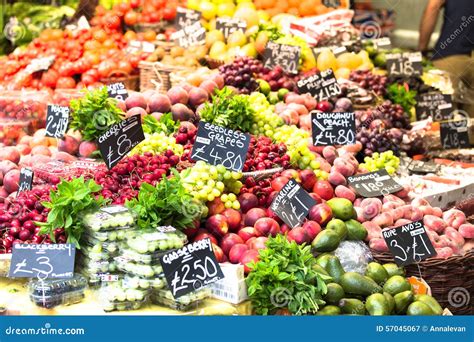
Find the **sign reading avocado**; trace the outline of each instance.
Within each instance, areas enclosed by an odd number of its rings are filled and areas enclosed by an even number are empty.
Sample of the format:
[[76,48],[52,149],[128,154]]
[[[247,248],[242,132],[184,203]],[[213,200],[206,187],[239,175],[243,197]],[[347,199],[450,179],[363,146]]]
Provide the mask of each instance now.
[[385,169],[382,169],[377,171],[372,172],[358,175],[350,176],[348,178],[349,185],[360,195],[367,198],[374,197],[391,194],[399,191],[404,188],[394,180],[388,173]]
[[405,266],[410,264],[417,263],[425,259],[435,256],[437,254],[428,236],[422,220],[420,220],[397,227],[393,228],[387,228],[382,231],[383,237],[390,251],[394,257],[394,261],[400,266]]

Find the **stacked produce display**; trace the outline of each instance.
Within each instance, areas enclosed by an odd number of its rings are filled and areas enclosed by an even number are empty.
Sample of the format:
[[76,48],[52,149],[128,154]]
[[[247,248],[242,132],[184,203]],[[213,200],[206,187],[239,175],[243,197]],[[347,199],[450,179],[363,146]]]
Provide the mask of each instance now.
[[[65,304],[75,308],[93,300],[103,312],[170,309],[194,314],[215,304],[215,297],[237,306],[251,303],[246,314],[273,315],[413,315],[472,314],[470,296],[462,306],[452,300],[450,283],[440,285],[436,266],[472,294],[474,227],[472,164],[429,158],[434,141],[455,155],[469,144],[470,122],[466,120],[467,143],[461,144],[462,136],[438,127],[456,127],[454,109],[440,124],[434,114],[416,122],[417,96],[433,92],[449,94],[450,86],[423,67],[420,75],[394,75],[387,67],[387,56],[402,49],[382,49],[372,41],[361,40],[350,22],[353,14],[345,0],[333,9],[322,1],[236,1],[195,0],[184,3],[177,1],[146,1],[130,0],[106,8],[98,6],[87,27],[45,28],[27,45],[0,59],[0,277],[16,278],[13,261],[20,245],[74,245],[76,256],[54,263],[67,264],[74,270],[56,280],[53,270],[31,278],[27,296],[38,307],[49,309]],[[172,35],[193,24],[205,28],[205,35],[197,40],[188,38],[192,46],[180,46]],[[180,266],[172,272],[162,265],[164,258],[183,258]],[[64,129],[53,109],[67,107]],[[47,64],[38,66],[38,58],[53,57]],[[209,254],[193,249],[208,244]],[[343,53],[334,50],[334,45],[344,47]]]

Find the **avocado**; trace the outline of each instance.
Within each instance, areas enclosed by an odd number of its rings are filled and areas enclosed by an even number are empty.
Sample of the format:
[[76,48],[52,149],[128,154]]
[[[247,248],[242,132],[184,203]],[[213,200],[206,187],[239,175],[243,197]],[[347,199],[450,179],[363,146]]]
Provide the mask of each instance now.
[[366,238],[368,233],[366,229],[361,223],[354,219],[350,219],[350,220],[345,221],[345,223],[347,230],[347,235],[346,239],[349,240],[363,240]]
[[341,308],[342,312],[346,314],[365,315],[366,313],[365,305],[364,304],[361,300],[353,298],[344,298],[339,301],[339,307]]
[[424,303],[427,304],[436,315],[442,315],[443,311],[442,307],[440,305],[435,298],[429,295],[425,294],[418,294],[420,295],[415,295],[415,301],[419,301]]
[[338,247],[341,240],[339,235],[334,231],[325,229],[316,236],[312,243],[312,247],[318,252],[329,252],[333,251]]
[[383,292],[383,294],[386,298],[387,302],[389,306],[389,312],[392,313],[395,308],[395,301],[393,297],[393,296],[386,292]]
[[415,301],[409,305],[407,311],[407,315],[433,315],[435,314],[429,305],[428,305],[423,302],[419,301]]
[[383,294],[379,293],[375,293],[369,296],[368,296],[366,300],[365,307],[370,316],[375,316],[388,315],[390,314],[389,305],[386,298]]
[[325,269],[316,263],[312,265],[312,269],[317,272],[323,275],[329,276],[329,273],[325,270],[327,269]]
[[332,256],[332,257],[328,259],[328,263],[327,264],[326,269],[329,274],[333,279],[334,282],[339,283],[341,277],[345,272],[339,260],[336,256]]
[[405,274],[404,269],[399,267],[394,263],[387,263],[382,265],[386,270],[390,278],[391,276],[397,275],[404,276]]
[[394,296],[399,293],[405,291],[411,291],[411,285],[407,280],[407,279],[402,276],[398,275],[397,275],[390,277],[385,283],[383,287],[384,291],[389,293],[393,296]]
[[370,295],[374,293],[382,293],[382,289],[375,281],[368,277],[359,274],[355,272],[348,272],[341,276],[340,284],[343,288],[346,293],[366,296]]
[[367,276],[374,280],[376,283],[380,285],[385,282],[388,278],[389,277],[387,272],[385,268],[380,264],[376,262],[372,262],[368,264],[365,274]]
[[405,314],[406,311],[408,307],[414,300],[414,296],[412,292],[413,291],[404,291],[399,293],[394,296],[395,304],[395,309],[397,314]]
[[340,219],[344,221],[351,219],[353,219],[357,217],[355,210],[351,201],[347,199],[343,198],[333,198],[326,202],[326,203],[331,209],[334,217],[338,219]]
[[343,221],[339,219],[333,219],[329,221],[326,226],[326,230],[332,230],[336,232],[339,236],[341,241],[342,240],[346,238],[345,237],[347,236],[347,229],[345,224],[344,221]]
[[341,314],[341,310],[338,306],[332,305],[327,305],[317,312],[316,315],[339,315]]
[[328,253],[323,253],[319,255],[318,255],[315,260],[316,260],[316,264],[317,264],[323,268],[326,269],[327,263],[330,257],[334,256]]
[[335,283],[331,283],[327,284],[327,292],[325,296],[324,295],[324,299],[327,303],[334,304],[338,304],[339,302],[345,295],[343,288],[339,284]]

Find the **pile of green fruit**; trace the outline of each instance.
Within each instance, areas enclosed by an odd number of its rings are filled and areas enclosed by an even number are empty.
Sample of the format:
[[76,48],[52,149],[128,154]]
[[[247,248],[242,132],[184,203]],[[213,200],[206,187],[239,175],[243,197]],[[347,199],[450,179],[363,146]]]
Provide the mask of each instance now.
[[424,294],[415,294],[411,285],[405,277],[405,271],[393,263],[381,264],[374,262],[369,263],[364,276],[355,272],[345,272],[338,258],[325,252],[316,258],[316,263],[313,267],[318,273],[332,277],[327,283],[327,292],[323,298],[326,303],[316,314],[319,315],[441,315],[443,310],[435,298]]

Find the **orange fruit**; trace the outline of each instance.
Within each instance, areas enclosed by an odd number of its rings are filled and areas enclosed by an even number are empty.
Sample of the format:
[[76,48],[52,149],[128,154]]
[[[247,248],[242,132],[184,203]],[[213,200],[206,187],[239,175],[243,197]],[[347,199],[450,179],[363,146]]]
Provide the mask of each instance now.
[[299,15],[299,11],[297,7],[290,7],[287,11],[288,14],[291,14],[297,16]]
[[136,40],[137,36],[137,34],[133,31],[127,31],[124,35],[125,40],[129,41],[134,40]]
[[154,31],[150,30],[143,32],[143,37],[145,40],[150,42],[155,40],[156,38],[156,33]]
[[95,31],[93,34],[93,38],[99,42],[104,42],[108,37],[107,33],[103,30],[102,29]]

